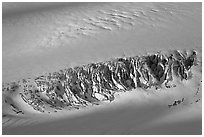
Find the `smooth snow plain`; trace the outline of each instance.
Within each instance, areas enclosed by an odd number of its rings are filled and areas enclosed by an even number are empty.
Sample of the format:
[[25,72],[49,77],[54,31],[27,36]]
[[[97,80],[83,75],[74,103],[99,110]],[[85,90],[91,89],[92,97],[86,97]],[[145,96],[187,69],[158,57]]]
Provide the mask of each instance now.
[[[145,55],[159,51],[180,50],[190,50],[195,49],[199,54],[199,65],[193,68],[193,78],[187,81],[176,83],[177,87],[168,89],[163,88],[158,90],[152,89],[145,90],[139,89],[119,94],[114,102],[84,108],[79,110],[64,110],[47,114],[43,114],[36,112],[21,100],[18,95],[11,97],[14,103],[27,112],[23,115],[16,115],[9,110],[10,108],[2,101],[2,112],[4,117],[2,119],[2,134],[38,134],[36,135],[45,134],[49,135],[68,134],[120,135],[159,134],[202,134],[202,72],[202,3],[138,3],[133,3],[28,3],[3,3],[2,18],[2,78],[3,82],[10,82],[25,78],[39,76],[48,72],[52,72],[66,68],[96,62],[106,61],[118,57],[141,55]],[[168,105],[185,97],[184,102],[176,106],[169,108]]]

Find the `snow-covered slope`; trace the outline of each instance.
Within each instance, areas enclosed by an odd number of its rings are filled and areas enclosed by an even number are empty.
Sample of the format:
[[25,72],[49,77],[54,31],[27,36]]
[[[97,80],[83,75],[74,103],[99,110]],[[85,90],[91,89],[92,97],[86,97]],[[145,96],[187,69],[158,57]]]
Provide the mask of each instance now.
[[[197,54],[197,65],[193,65],[191,69],[192,76],[185,80],[180,79],[175,76],[172,84],[177,86],[169,88],[162,86],[156,90],[155,86],[151,88],[138,88],[125,92],[114,94],[115,98],[112,102],[103,101],[99,103],[101,105],[90,105],[87,107],[77,109],[76,108],[56,109],[51,107],[44,113],[37,111],[22,99],[22,88],[13,91],[4,89],[2,102],[3,108],[3,134],[201,134],[202,114],[201,94],[202,88],[202,69],[202,24],[201,3],[56,3],[47,3],[43,4],[33,3],[24,3],[20,4],[12,3],[3,3],[3,12],[2,25],[3,29],[2,56],[3,60],[2,72],[3,86],[7,87],[6,83],[17,82],[29,78],[33,80],[37,77],[62,70],[71,67],[86,65],[90,63],[104,62],[115,59],[119,57],[128,57],[152,55],[160,51],[165,54],[169,55],[174,51],[187,51],[189,57],[194,49]],[[42,95],[41,98],[46,98],[46,95]]]

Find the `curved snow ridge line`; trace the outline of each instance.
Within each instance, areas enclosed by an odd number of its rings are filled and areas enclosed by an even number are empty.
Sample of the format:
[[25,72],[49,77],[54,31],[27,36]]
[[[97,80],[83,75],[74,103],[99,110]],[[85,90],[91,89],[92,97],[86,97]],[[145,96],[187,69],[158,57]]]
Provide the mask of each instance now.
[[39,121],[38,120],[34,120],[28,117],[16,116],[8,114],[4,114],[3,112],[2,117],[2,129],[4,130],[10,128],[21,126],[25,126],[33,124],[35,124]]
[[118,58],[110,61],[95,63],[91,63],[83,66],[79,66],[62,70],[58,72],[51,73],[34,78],[23,79],[22,81],[7,83],[3,83],[3,103],[6,103],[10,105],[12,110],[17,114],[25,114],[15,103],[15,98],[17,96],[26,103],[33,107],[36,111],[50,113],[50,107],[58,110],[67,109],[78,109],[81,107],[97,104],[104,101],[113,101],[115,93],[123,91],[129,91],[133,89],[140,88],[146,89],[151,88],[160,88],[164,87],[167,88],[176,87],[173,83],[174,79],[187,80],[192,77],[191,67],[197,65],[197,52],[194,50],[186,51],[188,50],[175,50],[168,52],[168,55],[160,52],[150,55],[130,57]]

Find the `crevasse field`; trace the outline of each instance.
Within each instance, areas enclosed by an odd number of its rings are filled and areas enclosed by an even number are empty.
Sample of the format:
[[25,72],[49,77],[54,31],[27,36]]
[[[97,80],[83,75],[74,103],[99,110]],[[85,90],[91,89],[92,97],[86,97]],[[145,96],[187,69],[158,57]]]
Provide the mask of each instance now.
[[[2,3],[2,18],[2,87],[2,133],[6,135],[14,134],[39,135],[68,135],[72,134],[77,135],[115,135],[178,134],[202,134],[202,24],[202,3],[148,3],[87,3],[68,3]],[[13,82],[17,82],[23,85],[25,80],[30,79],[32,80],[38,77],[59,71],[67,68],[108,61],[118,58],[125,58],[137,56],[148,56],[159,52],[166,54],[174,53],[174,51],[190,56],[192,51],[196,51],[197,64],[191,67],[191,76],[187,79],[181,80],[173,75],[172,87],[168,88],[163,85],[157,87],[147,88],[135,88],[131,90],[123,92],[114,92],[114,101],[101,101],[95,104],[91,104],[81,107],[54,107],[46,106],[44,112],[38,110],[33,107],[22,98],[24,86],[14,89]],[[45,99],[46,95],[40,92],[40,98]]]

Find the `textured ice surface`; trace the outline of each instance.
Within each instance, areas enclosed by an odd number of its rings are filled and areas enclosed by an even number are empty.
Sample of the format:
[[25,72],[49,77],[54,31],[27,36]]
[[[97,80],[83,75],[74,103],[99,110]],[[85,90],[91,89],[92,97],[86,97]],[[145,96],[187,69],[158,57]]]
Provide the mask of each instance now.
[[[3,83],[8,83],[24,79],[37,77],[48,73],[75,66],[79,66],[90,63],[103,62],[119,57],[150,55],[156,52],[160,51],[168,53],[173,50],[179,50],[184,53],[195,49],[198,53],[199,66],[192,67],[192,75],[191,79],[182,81],[174,79],[176,87],[154,90],[156,89],[137,89],[130,92],[115,94],[115,100],[110,103],[105,101],[102,104],[80,109],[78,105],[65,109],[48,107],[47,113],[43,113],[34,109],[20,97],[20,91],[3,93],[3,105],[3,134],[201,134],[201,99],[201,93],[202,89],[201,80],[202,30],[201,3],[68,3],[56,4],[52,3],[38,4],[33,4],[24,3],[20,5],[13,3],[3,3],[2,32],[3,39],[2,46],[2,75]],[[46,100],[46,95],[42,94],[41,97]],[[12,89],[16,89],[13,82]],[[84,124],[89,123],[86,127]]]

